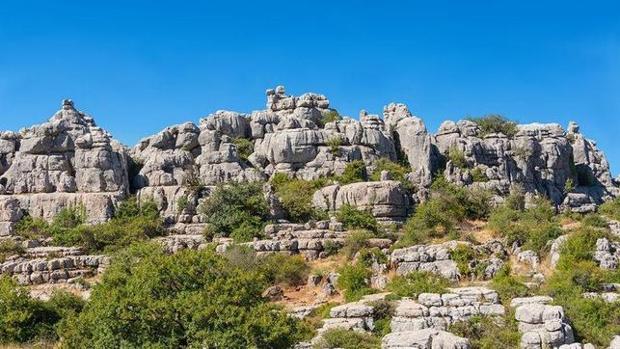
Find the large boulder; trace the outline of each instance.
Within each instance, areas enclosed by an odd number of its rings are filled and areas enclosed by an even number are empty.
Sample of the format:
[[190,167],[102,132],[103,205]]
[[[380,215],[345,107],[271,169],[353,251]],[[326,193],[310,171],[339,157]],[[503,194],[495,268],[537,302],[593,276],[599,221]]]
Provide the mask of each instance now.
[[361,210],[369,210],[379,221],[403,221],[407,216],[411,208],[411,204],[400,182],[388,180],[389,181],[367,182],[360,182],[341,186],[337,185],[328,186],[317,191],[313,196],[313,205],[317,208],[332,211],[336,211],[345,205],[350,205]]

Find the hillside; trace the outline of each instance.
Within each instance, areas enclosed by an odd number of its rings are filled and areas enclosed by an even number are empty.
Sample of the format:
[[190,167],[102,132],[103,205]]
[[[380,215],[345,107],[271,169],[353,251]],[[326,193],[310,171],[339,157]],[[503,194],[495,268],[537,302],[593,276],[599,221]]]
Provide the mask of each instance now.
[[558,124],[517,124],[498,115],[444,122],[434,134],[404,104],[389,103],[381,116],[361,112],[358,119],[341,116],[325,96],[313,93],[290,97],[281,86],[266,91],[266,109],[247,114],[219,110],[198,122],[171,126],[131,147],[122,144],[68,99],[47,122],[15,132],[0,133],[0,344],[76,348],[148,347],[259,348],[620,348],[620,178],[613,179],[605,155],[571,122],[565,130]]

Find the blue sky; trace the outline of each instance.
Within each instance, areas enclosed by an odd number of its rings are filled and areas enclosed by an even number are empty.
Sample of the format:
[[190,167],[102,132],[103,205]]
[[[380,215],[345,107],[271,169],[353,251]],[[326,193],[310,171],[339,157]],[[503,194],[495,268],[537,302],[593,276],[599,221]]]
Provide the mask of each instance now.
[[433,132],[443,120],[496,112],[521,122],[579,122],[585,135],[596,140],[608,156],[616,175],[620,170],[620,151],[616,143],[620,133],[620,4],[616,1],[275,1],[51,1],[5,0],[0,8],[0,129],[14,129],[44,121],[59,107],[60,99],[69,97],[124,143],[133,145],[137,140],[172,124],[197,119],[219,109],[250,111],[264,108],[264,89],[283,83],[292,95],[310,91],[326,94],[341,114],[356,116],[361,108],[379,114],[385,104],[394,101],[406,103],[414,113],[422,118]]

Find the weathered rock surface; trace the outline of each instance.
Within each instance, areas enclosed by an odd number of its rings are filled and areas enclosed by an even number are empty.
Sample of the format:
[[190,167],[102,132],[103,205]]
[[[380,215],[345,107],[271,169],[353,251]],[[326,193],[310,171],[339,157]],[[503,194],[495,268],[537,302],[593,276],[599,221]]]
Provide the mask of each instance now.
[[101,255],[69,255],[61,258],[43,259],[41,258],[28,260],[23,258],[13,259],[0,264],[0,274],[11,276],[15,278],[20,285],[33,285],[45,283],[62,283],[78,277],[86,277],[93,276],[103,270],[109,263],[109,257]]
[[102,129],[98,127],[90,116],[76,110],[72,101],[64,100],[61,109],[45,123],[21,130],[19,134],[5,133],[0,134],[0,193],[2,201],[0,233],[6,235],[12,233],[11,224],[20,218],[19,210],[24,211],[33,216],[49,219],[64,207],[82,205],[86,208],[90,222],[101,222],[111,217],[116,202],[124,197],[129,190],[128,181],[127,156],[125,148]]
[[450,259],[450,251],[456,248],[457,244],[455,241],[437,245],[420,245],[399,249],[395,249],[390,256],[390,261],[396,269],[397,274],[402,275],[415,271],[424,271],[438,274],[448,279],[457,280],[460,274],[456,263]]
[[468,339],[456,336],[448,332],[438,330],[431,328],[421,330],[404,332],[397,332],[389,334],[382,339],[382,349],[409,349],[413,348],[418,349],[467,349],[471,348]]
[[564,314],[564,310],[561,306],[549,305],[553,300],[549,297],[531,297],[529,298],[514,299],[511,303],[511,307],[515,307],[515,319],[519,322],[518,326],[519,330],[522,334],[521,341],[521,348],[526,349],[559,348],[561,345],[573,344],[574,340],[573,331],[569,323]]
[[408,196],[405,192],[400,182],[388,180],[387,181],[354,183],[342,186],[338,185],[331,185],[317,191],[313,197],[313,205],[317,208],[332,211],[336,211],[345,205],[350,205],[361,210],[366,210],[372,213],[379,221],[390,222],[402,222],[407,216],[411,207]]
[[[347,164],[354,160],[362,160],[370,174],[379,159],[408,161],[410,170],[406,177],[411,183],[412,192],[405,191],[385,175],[381,181],[325,188],[317,193],[314,205],[331,210],[348,203],[368,209],[381,221],[389,222],[402,220],[417,201],[425,199],[433,174],[445,166],[444,175],[455,184],[491,189],[499,196],[507,194],[516,183],[529,193],[546,195],[558,206],[577,212],[591,212],[599,203],[620,193],[619,183],[611,177],[607,160],[594,142],[585,138],[575,123],[571,123],[566,131],[556,124],[519,125],[515,135],[491,134],[483,135],[477,125],[472,121],[444,122],[436,134],[429,133],[421,119],[414,116],[404,104],[391,103],[383,109],[383,118],[362,111],[358,120],[347,117],[336,119],[326,96],[312,93],[295,96],[287,95],[283,86],[267,91],[266,109],[245,114],[220,110],[202,119],[198,125],[189,122],[169,127],[141,141],[129,152],[96,124],[92,118],[76,110],[71,100],[64,101],[61,110],[46,123],[16,132],[0,132],[0,196],[17,199],[19,203],[3,201],[2,211],[7,211],[0,221],[0,235],[11,234],[20,211],[49,219],[63,207],[81,202],[87,209],[90,222],[100,222],[109,218],[117,201],[125,197],[130,188],[136,191],[140,200],[155,200],[169,223],[201,224],[197,208],[210,191],[208,187],[230,181],[251,181],[268,179],[275,173],[283,173],[305,179],[342,174]],[[450,160],[452,150],[463,154],[462,162]]]
[[405,300],[399,301],[396,307],[394,316],[391,321],[392,332],[409,332],[432,328],[445,331],[451,324],[461,321],[465,321],[474,316],[503,316],[505,312],[504,307],[500,304],[497,292],[483,287],[450,288],[450,293],[441,294],[429,293],[421,293],[416,300]]

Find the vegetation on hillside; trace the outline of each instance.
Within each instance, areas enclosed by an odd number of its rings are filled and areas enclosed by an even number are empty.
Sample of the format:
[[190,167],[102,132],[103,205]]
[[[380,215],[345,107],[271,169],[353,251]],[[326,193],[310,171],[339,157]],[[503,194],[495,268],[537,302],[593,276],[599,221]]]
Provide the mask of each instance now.
[[459,187],[449,182],[443,177],[438,177],[431,187],[431,198],[417,207],[415,212],[406,223],[403,229],[403,237],[400,242],[403,246],[426,242],[434,238],[439,238],[447,236],[456,237],[458,230],[458,225],[466,219],[479,219],[487,217],[490,211],[490,196],[488,192],[482,190]]
[[199,208],[200,211],[208,225],[206,232],[208,238],[219,237],[231,237],[239,242],[251,241],[253,237],[261,236],[263,232],[263,227],[270,217],[269,207],[262,191],[262,183],[258,182],[250,182],[248,183],[230,183],[218,186]]
[[492,133],[501,133],[509,137],[513,137],[518,132],[518,128],[516,123],[500,115],[496,114],[490,114],[485,116],[479,117],[471,117],[467,119],[476,123],[480,129],[480,136],[482,137]]
[[267,302],[261,295],[268,283],[260,270],[241,267],[210,250],[193,251],[187,250],[168,256],[157,245],[143,244],[134,246],[117,255],[100,283],[94,287],[91,298],[81,313],[69,319],[63,328],[62,347],[116,348],[121,347],[198,347],[221,348],[289,348],[303,337],[304,327],[299,321],[290,317],[280,308]]
[[86,223],[86,215],[84,206],[75,206],[62,209],[50,223],[40,218],[34,218],[26,215],[16,226],[17,234],[23,237],[32,239],[37,238],[51,238],[54,245],[71,246],[81,246],[87,253],[113,252],[129,245],[135,241],[146,240],[158,236],[164,235],[163,221],[159,216],[159,212],[156,205],[149,201],[139,203],[132,197],[119,204],[113,218],[107,222],[93,225]]

